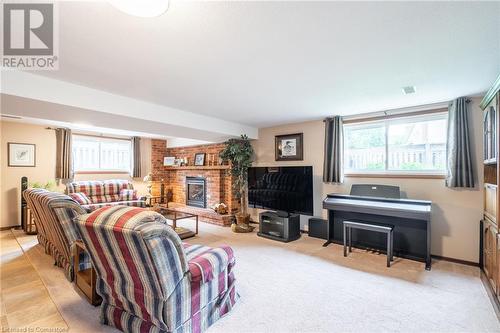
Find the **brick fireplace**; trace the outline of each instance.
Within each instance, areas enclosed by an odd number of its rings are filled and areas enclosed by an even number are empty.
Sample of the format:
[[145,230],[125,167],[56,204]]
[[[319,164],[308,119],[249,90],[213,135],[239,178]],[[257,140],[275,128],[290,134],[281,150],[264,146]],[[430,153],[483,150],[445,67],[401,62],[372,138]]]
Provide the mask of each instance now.
[[[201,145],[186,147],[166,148],[166,140],[152,140],[152,151],[153,195],[159,195],[160,191],[160,184],[164,182],[166,191],[171,191],[172,195],[171,207],[175,207],[181,210],[192,212],[199,215],[201,221],[222,225],[228,225],[231,223],[232,215],[219,215],[210,208],[214,205],[220,203],[225,203],[228,207],[229,212],[235,212],[239,207],[239,203],[233,194],[232,187],[232,177],[228,174],[229,166],[225,165],[219,165],[218,157],[220,151],[224,148],[224,144],[217,144]],[[187,199],[193,194],[200,195],[200,186],[193,187],[193,193],[189,193],[187,182],[194,179],[203,180],[204,205],[200,204],[194,205]],[[188,159],[188,166],[178,167],[173,167],[163,166],[163,158],[168,156]],[[196,153],[205,153],[205,166],[193,166],[194,157]]]

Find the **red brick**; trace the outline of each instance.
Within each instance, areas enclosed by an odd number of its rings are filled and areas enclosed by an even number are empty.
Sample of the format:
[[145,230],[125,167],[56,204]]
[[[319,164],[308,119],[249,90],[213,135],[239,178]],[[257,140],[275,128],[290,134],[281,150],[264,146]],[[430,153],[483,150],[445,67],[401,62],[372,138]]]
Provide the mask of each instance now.
[[185,206],[185,178],[188,176],[196,176],[205,177],[207,181],[207,206],[210,207],[218,203],[222,202],[227,205],[230,212],[236,211],[239,207],[239,202],[233,194],[232,185],[232,178],[227,169],[217,170],[193,170],[173,169],[163,166],[163,158],[167,156],[173,156],[177,158],[182,158],[187,157],[189,166],[194,164],[194,158],[196,153],[205,153],[205,165],[219,165],[219,156],[220,151],[226,146],[223,143],[185,147],[167,148],[165,140],[158,140],[154,139],[151,141],[152,147],[152,152],[151,156],[153,179],[153,195],[159,195],[161,183],[164,183],[167,191],[172,191],[173,195],[172,201]]

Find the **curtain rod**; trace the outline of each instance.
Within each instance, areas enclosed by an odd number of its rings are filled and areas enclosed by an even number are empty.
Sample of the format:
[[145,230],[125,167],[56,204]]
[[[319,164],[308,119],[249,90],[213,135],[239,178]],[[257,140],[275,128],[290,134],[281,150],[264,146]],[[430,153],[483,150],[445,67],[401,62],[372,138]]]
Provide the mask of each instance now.
[[[341,117],[344,122],[355,121],[363,121],[366,119],[378,117],[380,118],[384,117],[395,116],[399,116],[410,115],[417,112],[422,112],[423,115],[427,111],[430,113],[435,110],[440,109],[447,109],[451,101],[443,102],[423,105],[411,107],[394,109],[367,113],[347,116],[343,116]],[[467,97],[466,99],[466,103],[470,103],[471,99]],[[328,117],[323,120],[324,122],[334,117]]]
[[73,134],[79,136],[93,137],[100,138],[117,140],[130,141],[132,140],[132,137],[125,138],[121,137],[116,137],[101,135],[97,135],[87,134],[77,133],[77,132]]
[[[72,134],[80,136],[92,137],[108,139],[119,140],[127,141],[131,141],[133,137],[118,137],[108,136],[101,134],[100,135],[94,134],[96,135],[90,134],[80,133],[72,131],[73,132]],[[57,128],[50,127],[46,127],[47,130],[57,130]]]
[[356,118],[349,119],[343,120],[344,124],[363,122],[377,121],[391,119],[409,117],[419,116],[426,115],[439,114],[446,113],[448,109],[442,108],[437,109],[422,111],[416,111],[412,112],[400,113],[389,114],[386,112],[384,112],[384,115],[370,117]]
[[[449,102],[440,102],[442,103],[437,103],[411,107],[380,111],[354,115],[343,116],[341,117],[344,123],[359,121],[360,122],[375,119],[382,119],[388,117],[394,118],[395,117],[399,117],[408,116],[419,113],[421,114],[437,112],[443,112],[443,109],[447,109]],[[332,118],[329,117],[323,120],[324,122]],[[467,104],[468,102],[471,100],[467,100]]]

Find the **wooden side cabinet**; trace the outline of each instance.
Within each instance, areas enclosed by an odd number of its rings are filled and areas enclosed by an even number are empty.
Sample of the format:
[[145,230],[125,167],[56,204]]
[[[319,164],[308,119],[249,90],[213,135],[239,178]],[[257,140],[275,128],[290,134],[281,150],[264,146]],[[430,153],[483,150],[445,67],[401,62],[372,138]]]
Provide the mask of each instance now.
[[497,118],[496,120],[497,114],[496,105],[492,104],[494,105],[489,105],[484,111],[483,124],[484,162],[484,164],[492,164],[497,162],[497,144],[496,146],[497,138],[497,126],[496,128]]
[[498,239],[499,241],[497,226],[491,221],[486,217],[483,224],[483,269],[485,274],[488,279],[493,290],[497,295],[499,291],[498,284],[498,278],[499,274],[498,269],[499,268],[498,261],[498,256],[499,248]]
[[496,246],[496,265],[495,269],[496,283],[496,288],[495,293],[498,301],[500,302],[500,234],[497,233]]
[[37,233],[37,228],[35,220],[35,216],[32,213],[29,207],[27,205],[22,207],[22,216],[23,220],[22,223],[24,230],[25,233],[29,235],[36,235]]
[[484,214],[486,218],[490,220],[495,224],[496,220],[497,212],[497,185],[495,184],[485,183],[484,188],[485,188],[484,193]]
[[96,286],[97,276],[95,271],[93,267],[83,270],[79,270],[80,259],[80,255],[82,252],[86,252],[85,246],[82,241],[78,240],[75,242],[74,253],[74,275],[75,273],[74,281],[76,285],[82,292],[86,297],[91,304],[97,306],[102,302],[102,298],[97,294],[96,290]]
[[498,158],[500,151],[500,74],[486,94],[480,104],[480,106],[484,113],[483,122],[484,171],[485,194],[484,201],[484,219],[482,223],[480,239],[480,264],[482,269],[481,278],[497,314],[500,320],[500,235],[497,234],[500,227],[500,196],[497,190],[500,180],[500,170]]

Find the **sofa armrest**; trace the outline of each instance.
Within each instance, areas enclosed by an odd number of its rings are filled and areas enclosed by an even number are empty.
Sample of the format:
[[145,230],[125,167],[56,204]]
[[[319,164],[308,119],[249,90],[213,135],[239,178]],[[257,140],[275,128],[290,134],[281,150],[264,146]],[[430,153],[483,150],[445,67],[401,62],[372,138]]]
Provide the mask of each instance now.
[[223,245],[217,248],[213,248],[189,260],[189,268],[191,277],[191,281],[200,281],[203,283],[209,282],[216,277],[222,272],[227,269],[230,269],[234,263],[234,254],[232,248],[226,245]]
[[143,233],[143,238],[148,249],[160,283],[164,293],[165,301],[172,294],[182,280],[185,279],[189,271],[188,262],[179,237],[171,227],[166,225],[166,221],[162,216],[158,214],[162,219],[158,221],[164,225],[157,224],[154,226],[146,226],[147,231]]
[[87,214],[87,210],[86,210],[79,204],[73,201],[67,200],[63,201],[52,202],[49,206],[53,209],[59,208],[72,209],[78,214],[80,214],[78,215]]

